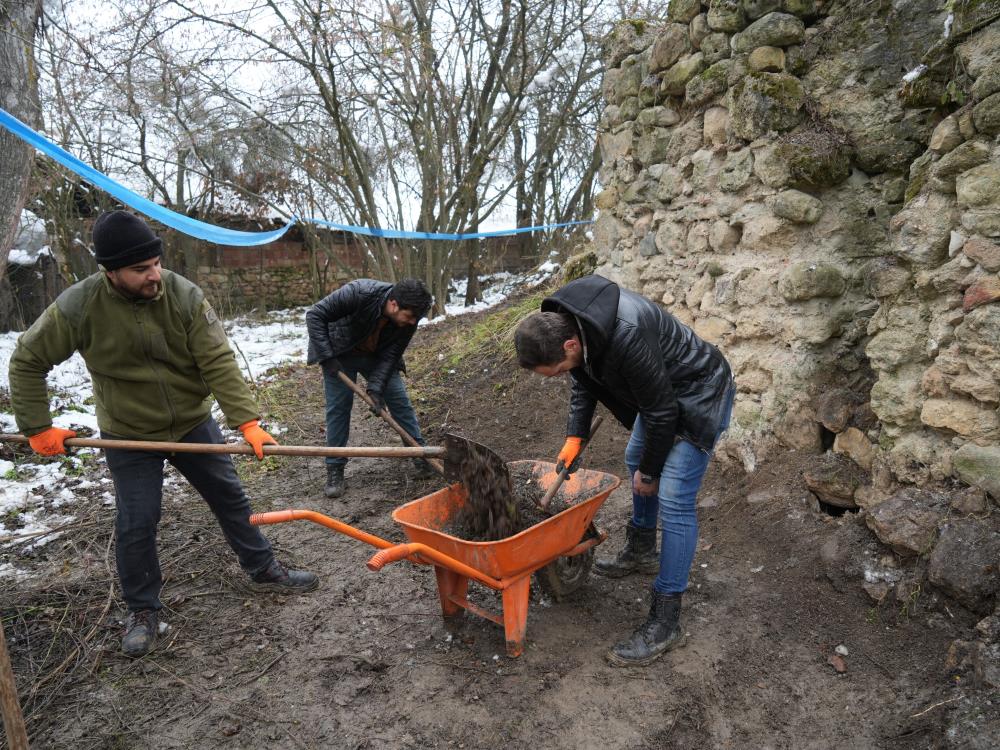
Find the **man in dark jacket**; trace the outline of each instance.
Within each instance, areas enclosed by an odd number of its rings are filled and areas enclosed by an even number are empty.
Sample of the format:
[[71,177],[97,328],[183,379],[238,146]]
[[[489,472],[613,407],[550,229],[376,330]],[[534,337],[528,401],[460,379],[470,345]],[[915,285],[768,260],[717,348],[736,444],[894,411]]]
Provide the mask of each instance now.
[[[432,298],[425,285],[417,279],[405,279],[395,284],[359,278],[339,288],[310,308],[306,316],[309,339],[308,364],[320,364],[324,375],[327,445],[333,447],[345,446],[348,440],[354,392],[337,377],[341,371],[353,380],[359,372],[366,377],[368,394],[374,402],[377,415],[386,407],[394,419],[421,445],[425,444],[411,403],[399,372],[404,370],[403,353],[413,337],[418,321],[429,311]],[[344,470],[347,458],[327,458],[326,497],[339,498],[345,490]],[[433,474],[425,459],[415,459],[418,474],[425,478]]]
[[[540,310],[520,323],[514,336],[520,365],[548,377],[569,372],[572,382],[567,439],[558,457],[558,466],[575,470],[583,441],[587,439],[596,404],[600,400],[631,433],[625,456],[632,483],[633,510],[623,550],[613,559],[597,560],[596,572],[613,578],[636,572],[659,572],[652,588],[650,613],[645,623],[608,653],[609,662],[618,665],[645,665],[683,642],[678,616],[698,538],[695,500],[717,438],[728,427],[735,389],[730,367],[721,353],[656,304],[594,274],[571,282],[543,301]],[[656,529],[658,517],[662,528],[661,552],[656,555]]]
[[[93,381],[97,418],[102,438],[222,444],[223,437],[210,411],[214,395],[232,428],[238,428],[261,460],[264,445],[276,443],[259,425],[259,410],[240,371],[220,320],[198,286],[160,267],[161,241],[140,218],[122,210],[100,215],[93,228],[94,252],[102,270],[66,289],[19,339],[9,365],[10,390],[17,424],[37,453],[48,456],[66,453],[64,441],[76,433],[52,425],[45,375],[78,350],[84,359]],[[275,559],[270,543],[250,521],[250,505],[228,454],[169,453],[111,448],[104,453],[116,488],[116,567],[129,613],[122,649],[129,656],[142,656],[154,647],[161,628],[159,595],[162,585],[156,538],[161,509],[164,461],[169,461],[198,491],[213,510],[225,537],[258,590],[292,593],[314,590],[319,582],[313,573],[287,569]]]

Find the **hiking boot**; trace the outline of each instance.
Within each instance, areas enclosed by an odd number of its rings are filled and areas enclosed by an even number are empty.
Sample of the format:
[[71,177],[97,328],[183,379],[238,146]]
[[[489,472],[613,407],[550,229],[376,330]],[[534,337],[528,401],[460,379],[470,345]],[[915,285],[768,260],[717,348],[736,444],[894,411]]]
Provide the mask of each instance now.
[[275,559],[265,570],[253,576],[252,588],[258,592],[302,593],[314,590],[318,587],[318,577],[313,573],[299,570],[289,569]]
[[643,666],[652,662],[664,653],[681,645],[684,639],[683,631],[679,626],[679,618],[682,594],[663,594],[653,589],[649,617],[628,639],[615,645],[606,655],[607,661],[613,666]]
[[430,463],[426,459],[420,458],[413,459],[414,471],[413,477],[421,480],[433,478],[439,476]]
[[324,493],[327,498],[339,498],[344,494],[345,488],[344,465],[327,465],[327,478]]
[[649,574],[659,572],[659,556],[656,550],[657,529],[638,527],[630,520],[626,528],[626,540],[624,548],[613,558],[601,558],[596,561],[594,567],[594,572],[602,576],[616,578],[625,576],[636,572]]
[[129,612],[126,622],[126,631],[122,641],[122,651],[126,656],[137,658],[145,655],[155,648],[157,638],[162,627],[164,634],[169,629],[165,622],[161,624],[156,610],[147,609],[133,612]]

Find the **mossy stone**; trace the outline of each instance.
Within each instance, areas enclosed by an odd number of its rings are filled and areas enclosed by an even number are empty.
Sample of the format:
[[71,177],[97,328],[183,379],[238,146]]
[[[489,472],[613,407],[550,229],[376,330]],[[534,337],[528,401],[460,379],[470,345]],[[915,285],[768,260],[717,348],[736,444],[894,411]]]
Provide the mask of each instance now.
[[747,140],[753,140],[771,131],[784,132],[792,129],[802,120],[805,91],[801,83],[796,77],[783,73],[750,72],[731,89],[731,110],[733,131],[736,135]]
[[685,91],[685,101],[689,106],[697,107],[710,101],[714,98],[724,93],[727,89],[728,72],[731,65],[731,60],[723,60],[716,63],[688,81]]
[[787,162],[793,185],[813,189],[833,186],[841,183],[850,176],[853,151],[846,136],[832,129],[811,128],[791,134],[780,141],[776,148],[779,157]]

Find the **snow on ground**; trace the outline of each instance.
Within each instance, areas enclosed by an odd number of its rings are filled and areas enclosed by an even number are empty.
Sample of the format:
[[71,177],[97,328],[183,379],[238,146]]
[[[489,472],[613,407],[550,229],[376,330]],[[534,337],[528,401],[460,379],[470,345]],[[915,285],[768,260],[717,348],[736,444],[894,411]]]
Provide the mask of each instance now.
[[[10,561],[0,560],[0,580],[22,578],[28,574],[13,563],[15,555],[42,546],[59,537],[58,527],[74,521],[73,508],[80,491],[104,488],[101,501],[109,506],[115,502],[110,478],[105,475],[96,482],[80,477],[85,463],[104,463],[103,452],[93,449],[76,449],[67,456],[42,460],[24,459],[17,463],[0,459],[0,556]],[[271,369],[286,363],[304,361],[306,356],[305,307],[268,313],[264,318],[243,316],[227,321],[225,325],[244,376],[259,382],[266,380]],[[70,429],[88,428],[96,437],[98,430],[89,374],[81,357],[76,354],[53,369],[48,377],[53,424]],[[527,274],[498,273],[480,278],[484,300],[469,307],[464,306],[466,279],[455,280],[445,309],[448,316],[484,310],[499,304],[519,288],[535,286],[550,278],[559,265],[550,259]],[[16,343],[18,332],[0,333],[0,362],[8,363]],[[0,410],[0,432],[11,433],[18,431],[12,413]],[[169,499],[171,487],[183,492],[182,482],[169,471],[165,478],[165,497]],[[0,390],[9,391],[7,366],[0,368]],[[432,325],[446,318],[441,316],[422,321],[420,325]],[[283,433],[283,427],[268,423],[268,429],[277,434]]]

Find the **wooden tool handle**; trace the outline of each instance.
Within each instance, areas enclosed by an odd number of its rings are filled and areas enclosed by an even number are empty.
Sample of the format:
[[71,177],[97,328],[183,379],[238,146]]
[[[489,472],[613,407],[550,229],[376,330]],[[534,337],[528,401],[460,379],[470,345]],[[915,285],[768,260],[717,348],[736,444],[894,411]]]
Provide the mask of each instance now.
[[29,746],[24,719],[18,699],[14,674],[7,649],[2,624],[0,622],[0,710],[10,750],[27,750]]
[[[217,444],[132,440],[116,440],[89,438],[69,438],[63,443],[68,447],[90,447],[104,449],[138,450],[168,453],[197,453],[254,455],[253,447],[245,443],[229,443]],[[263,455],[317,456],[322,457],[383,457],[428,458],[445,456],[445,448],[436,446],[396,447],[341,447],[274,445],[263,445]],[[28,437],[16,434],[0,434],[0,442],[6,442],[28,444]]]
[[[568,467],[564,467],[555,480],[549,489],[537,503],[543,510],[547,510],[548,506],[555,495],[568,475]],[[591,425],[589,438],[581,443],[580,452],[580,456],[603,422],[603,416],[597,416]]]
[[[416,440],[400,425],[392,417],[384,405],[379,414],[389,425],[393,430],[397,432],[407,445],[415,447],[420,447]],[[374,408],[374,403],[363,388],[341,371],[337,373],[340,380],[370,407]],[[427,461],[440,475],[445,476],[444,465],[439,461],[431,459]]]

